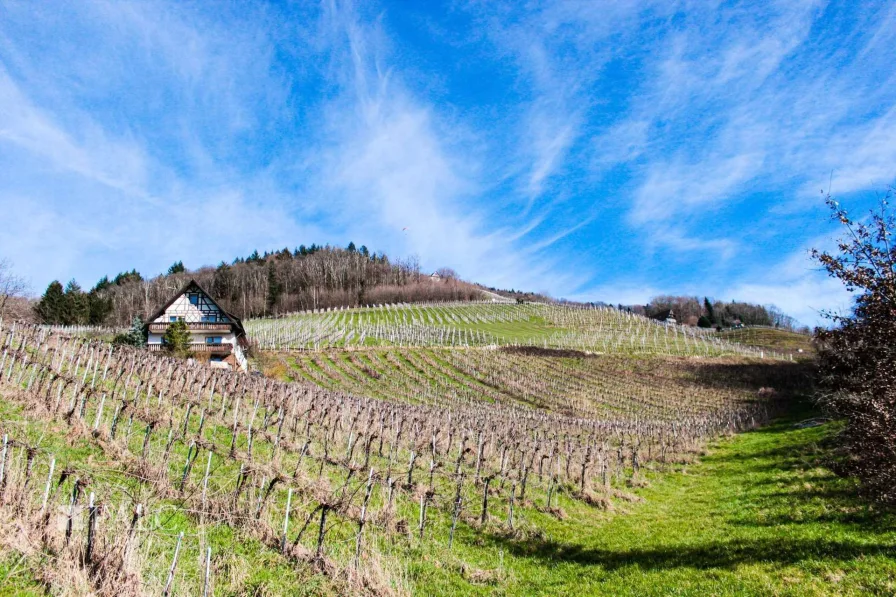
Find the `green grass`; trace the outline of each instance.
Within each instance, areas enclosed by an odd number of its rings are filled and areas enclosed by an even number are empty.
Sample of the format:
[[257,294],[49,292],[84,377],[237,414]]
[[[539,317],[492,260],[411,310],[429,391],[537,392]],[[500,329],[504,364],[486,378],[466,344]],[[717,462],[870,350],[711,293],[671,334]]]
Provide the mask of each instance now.
[[552,334],[559,331],[568,331],[567,329],[553,325],[542,317],[532,316],[525,320],[521,321],[486,323],[459,324],[457,328],[486,333],[498,339],[503,343],[514,342],[530,343],[547,338]]
[[856,499],[852,482],[835,477],[821,466],[823,440],[831,434],[830,425],[799,430],[790,418],[764,429],[714,443],[700,463],[688,467],[684,472],[652,477],[650,487],[636,492],[647,501],[620,506],[628,512],[605,512],[561,498],[566,520],[543,514],[530,515],[545,534],[523,540],[510,539],[500,533],[474,535],[470,529],[461,529],[453,552],[425,551],[410,554],[410,577],[418,595],[891,595],[896,594],[896,513],[880,511]]
[[[39,489],[47,475],[46,462],[51,453],[57,460],[55,480],[63,469],[72,467],[81,473],[88,471],[88,490],[96,492],[101,502],[113,507],[122,501],[129,502],[132,496],[139,496],[155,512],[142,524],[151,540],[144,539],[141,546],[142,573],[151,590],[163,586],[177,533],[185,532],[174,595],[196,594],[201,585],[201,554],[196,538],[201,531],[212,549],[214,569],[229,572],[230,578],[220,578],[215,590],[215,595],[333,595],[339,593],[331,580],[307,566],[294,564],[256,539],[225,524],[209,524],[201,530],[196,521],[180,511],[178,501],[157,496],[151,487],[124,473],[124,465],[109,458],[91,437],[73,437],[63,422],[37,417],[17,403],[7,400],[0,392],[0,434],[8,433],[17,440],[38,448],[38,456],[35,462],[35,486]],[[40,570],[54,566],[52,555],[38,550],[18,551],[15,526],[0,527],[0,597],[8,595],[51,595],[40,581]],[[175,444],[170,464],[172,478],[178,478],[186,454],[183,447]],[[142,424],[130,440],[132,453],[138,453],[142,438]],[[230,441],[219,435],[219,443]],[[215,429],[208,427],[208,433],[212,435]]]
[[0,555],[0,597],[12,596],[23,597],[44,595],[43,586],[31,575],[26,558],[20,554],[11,552]]
[[761,328],[742,328],[736,329],[724,330],[715,334],[719,339],[734,343],[761,349],[771,350],[781,353],[794,353],[796,357],[801,349],[806,356],[814,355],[814,349],[811,336],[781,329]]

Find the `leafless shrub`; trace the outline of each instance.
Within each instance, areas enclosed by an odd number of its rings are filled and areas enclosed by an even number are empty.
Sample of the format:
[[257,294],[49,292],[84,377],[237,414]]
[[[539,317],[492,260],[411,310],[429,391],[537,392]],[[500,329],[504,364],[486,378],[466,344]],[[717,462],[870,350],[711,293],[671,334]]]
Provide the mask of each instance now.
[[833,217],[846,231],[835,254],[813,250],[813,256],[831,276],[840,280],[850,292],[857,292],[853,311],[847,314],[826,314],[836,328],[816,330],[816,340],[819,350],[819,368],[823,390],[820,401],[831,416],[845,420],[847,425],[839,437],[844,457],[833,464],[841,472],[858,477],[869,494],[882,501],[896,503],[896,400],[896,244],[893,239],[896,228],[896,220],[888,204],[892,191],[881,199],[879,209],[872,212],[866,221],[856,221],[830,196],[827,201]]

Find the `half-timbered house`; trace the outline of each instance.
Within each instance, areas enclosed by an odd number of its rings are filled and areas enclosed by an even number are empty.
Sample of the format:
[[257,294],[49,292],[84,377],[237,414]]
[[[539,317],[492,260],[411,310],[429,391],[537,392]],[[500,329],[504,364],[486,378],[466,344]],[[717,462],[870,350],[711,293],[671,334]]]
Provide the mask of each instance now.
[[225,310],[194,280],[191,280],[164,305],[146,319],[147,346],[150,351],[164,351],[163,336],[171,324],[182,320],[186,325],[191,337],[190,351],[196,354],[207,354],[213,366],[239,368],[245,371],[248,365],[243,351],[247,346],[247,338],[241,320]]

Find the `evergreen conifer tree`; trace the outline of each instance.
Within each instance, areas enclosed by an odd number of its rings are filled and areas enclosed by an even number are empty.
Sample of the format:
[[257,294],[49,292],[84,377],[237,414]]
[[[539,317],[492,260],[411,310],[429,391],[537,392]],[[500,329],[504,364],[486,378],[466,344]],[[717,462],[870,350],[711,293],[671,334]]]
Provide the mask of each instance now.
[[118,334],[113,341],[113,344],[133,346],[145,346],[147,338],[145,333],[143,320],[139,316],[135,316],[130,327],[127,332]]
[[143,346],[147,340],[144,328],[144,322],[140,316],[135,316],[127,333],[129,344],[135,346]]
[[283,290],[278,278],[276,267],[273,261],[268,262],[268,287],[266,299],[267,311],[272,312],[278,301],[281,295]]
[[102,325],[112,310],[113,306],[111,298],[105,298],[99,294],[96,290],[91,290],[86,296],[88,304],[88,323],[91,325]]
[[35,307],[35,312],[42,323],[52,325],[61,324],[65,305],[65,299],[63,287],[59,281],[55,280],[48,285],[47,289]]
[[[706,312],[706,316],[709,320],[711,324],[716,322],[716,320],[713,306],[706,296],[704,299],[704,305]],[[706,327],[711,327],[710,325]]]
[[90,302],[88,297],[83,291],[78,283],[73,279],[70,280],[65,289],[65,296],[63,312],[63,323],[67,325],[84,325],[90,322]]
[[109,281],[108,276],[103,276],[97,283],[93,289],[93,291],[98,292],[106,289],[112,286],[112,282]]
[[163,337],[163,343],[168,351],[176,356],[186,357],[190,356],[190,349],[191,337],[185,321],[179,320],[169,325]]

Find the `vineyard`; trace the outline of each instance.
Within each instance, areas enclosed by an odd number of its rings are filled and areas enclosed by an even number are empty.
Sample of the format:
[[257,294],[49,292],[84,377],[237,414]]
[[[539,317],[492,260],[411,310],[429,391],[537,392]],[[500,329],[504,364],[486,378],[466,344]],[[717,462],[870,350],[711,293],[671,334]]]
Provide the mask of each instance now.
[[260,350],[292,350],[381,346],[436,346],[459,347],[482,346],[532,346],[603,353],[655,354],[689,356],[737,355],[762,357],[791,358],[791,353],[777,352],[719,338],[710,331],[660,322],[627,312],[605,307],[585,307],[543,304],[507,304],[485,302],[481,303],[453,303],[407,304],[301,313],[274,319],[253,319],[246,322],[247,331]]
[[504,347],[499,349],[385,348],[360,351],[325,351],[278,354],[276,358],[265,358],[267,375],[290,381],[308,381],[323,388],[392,401],[450,408],[458,404],[538,409],[571,417],[586,417],[605,421],[646,419],[658,421],[680,420],[684,416],[705,416],[757,398],[743,390],[758,388],[763,379],[752,379],[757,375],[767,375],[776,369],[735,358],[718,359],[709,364],[678,357],[636,357],[620,355],[595,355],[551,349]]
[[[98,593],[185,595],[244,594],[257,582],[269,593],[294,593],[284,587],[303,586],[308,593],[409,593],[400,562],[409,551],[435,543],[450,551],[458,534],[518,538],[540,533],[536,520],[577,504],[600,509],[626,498],[647,472],[670,470],[691,460],[709,438],[765,425],[801,381],[795,364],[729,357],[711,360],[582,354],[566,348],[447,349],[426,347],[290,353],[261,358],[278,380],[220,370],[43,328],[23,326],[0,330],[0,390],[5,398],[0,463],[0,510],[5,521],[19,520],[15,539],[1,538],[24,554],[44,553],[52,564],[41,568],[40,584],[51,588],[79,582]],[[563,335],[609,339],[626,329],[680,350],[708,350],[721,345],[699,336],[607,312],[520,305],[471,305],[466,312],[454,306],[349,311],[276,320],[295,342],[368,345],[395,341],[373,335],[377,327],[465,335],[464,344],[475,344],[480,334],[498,338],[558,326],[539,343],[556,346]],[[327,320],[332,334],[326,337],[322,326],[306,337],[315,321]]]

